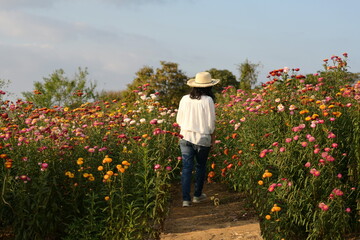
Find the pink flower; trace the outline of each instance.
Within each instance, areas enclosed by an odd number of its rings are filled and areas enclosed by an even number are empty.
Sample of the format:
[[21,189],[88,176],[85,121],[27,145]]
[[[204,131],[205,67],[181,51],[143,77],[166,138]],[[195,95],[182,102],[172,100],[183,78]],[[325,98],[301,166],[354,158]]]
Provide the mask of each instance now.
[[334,133],[330,132],[329,133],[327,137],[328,138],[336,138],[336,135]]
[[342,196],[343,194],[343,192],[339,189],[335,188],[335,190],[334,188],[332,192],[337,196]]
[[313,154],[317,154],[321,151],[320,150],[319,148],[315,148],[313,152],[315,153]]
[[346,208],[345,211],[349,213],[351,212],[351,208]]
[[277,142],[275,142],[271,145],[274,146],[278,146],[279,143]]
[[172,169],[172,167],[170,166],[166,166],[166,170],[169,171],[173,170]]
[[328,120],[333,121],[337,120],[333,117],[332,117]]
[[325,152],[329,152],[331,149],[327,147],[325,148],[324,149]]
[[266,152],[264,151],[262,151],[259,155],[260,158],[264,158],[266,156]]
[[320,203],[319,203],[318,207],[322,209],[323,211],[327,211],[329,208],[329,206],[322,202]]
[[326,158],[328,155],[328,153],[326,152],[322,152],[321,156],[322,158]]
[[315,140],[316,139],[312,136],[310,137],[309,137],[308,141],[310,142],[314,142]]
[[160,164],[156,164],[154,167],[155,170],[157,170],[161,168],[161,165]]
[[307,162],[304,166],[308,168],[309,167],[311,166],[311,163],[309,162]]
[[301,142],[302,147],[305,147],[309,144],[307,142]]
[[337,148],[338,146],[338,144],[337,143],[333,143],[332,146],[333,148]]
[[299,139],[299,136],[297,135],[293,137],[293,141],[294,139],[295,141]]
[[157,119],[152,119],[150,122],[150,124],[157,124],[158,120],[157,122]]
[[285,141],[286,143],[290,143],[292,140],[292,138],[286,138]]
[[336,176],[340,179],[342,178],[342,174],[340,173]]
[[293,127],[292,130],[293,132],[297,132],[301,130],[300,129],[299,127]]
[[90,148],[89,147],[88,152],[92,153],[95,152],[95,148]]
[[326,159],[327,161],[332,162],[336,159],[335,158],[329,155],[326,157]]
[[285,152],[286,150],[286,148],[284,147],[280,147],[279,151],[281,152]]

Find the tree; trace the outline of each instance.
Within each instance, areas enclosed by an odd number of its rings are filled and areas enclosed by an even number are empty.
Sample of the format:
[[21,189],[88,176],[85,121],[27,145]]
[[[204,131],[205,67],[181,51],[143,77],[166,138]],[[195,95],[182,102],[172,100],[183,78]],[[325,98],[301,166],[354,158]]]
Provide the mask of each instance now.
[[223,87],[232,86],[237,87],[239,86],[239,82],[236,80],[236,76],[231,73],[230,71],[226,70],[219,70],[214,68],[212,68],[206,72],[210,73],[213,79],[220,79],[220,83],[216,85],[213,88],[215,93],[216,92],[221,92],[223,89]]
[[126,101],[131,102],[138,100],[138,97],[132,91],[141,89],[141,86],[146,86],[146,90],[149,94],[154,93],[158,93],[159,99],[162,105],[169,106],[177,106],[181,98],[189,89],[189,88],[186,84],[188,77],[178,68],[178,64],[176,63],[161,61],[161,67],[154,70],[152,67],[146,66],[142,68],[136,73],[136,77],[130,85],[129,83],[127,90],[121,94]]
[[257,79],[259,72],[257,68],[260,66],[260,63],[257,64],[251,63],[247,58],[244,63],[240,64],[238,67],[238,69],[240,73],[240,83],[239,88],[244,90],[248,90],[252,88],[251,87],[255,85],[257,81]]
[[11,95],[3,90],[6,89],[10,83],[10,82],[11,81],[7,80],[0,79],[0,101],[4,100],[3,99],[3,97],[5,94],[9,95]]
[[79,106],[83,103],[92,100],[96,98],[95,89],[97,84],[90,82],[89,85],[91,86],[87,86],[88,82],[87,77],[88,74],[87,69],[83,70],[79,68],[73,79],[69,79],[69,78],[65,76],[65,73],[63,69],[56,70],[47,78],[43,78],[44,82],[34,82],[34,92],[24,92],[22,93],[25,99],[31,102],[38,107],[52,107],[56,105],[58,106],[69,107],[74,108]]

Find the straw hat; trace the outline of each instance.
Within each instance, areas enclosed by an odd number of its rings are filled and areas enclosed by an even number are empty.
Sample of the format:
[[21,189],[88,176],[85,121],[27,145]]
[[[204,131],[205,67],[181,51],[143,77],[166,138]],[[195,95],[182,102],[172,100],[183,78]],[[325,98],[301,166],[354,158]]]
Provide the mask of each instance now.
[[191,87],[208,87],[213,86],[220,82],[220,80],[218,79],[212,79],[210,73],[206,72],[199,72],[198,74],[197,72],[195,79],[190,79],[187,81],[187,85],[188,85]]

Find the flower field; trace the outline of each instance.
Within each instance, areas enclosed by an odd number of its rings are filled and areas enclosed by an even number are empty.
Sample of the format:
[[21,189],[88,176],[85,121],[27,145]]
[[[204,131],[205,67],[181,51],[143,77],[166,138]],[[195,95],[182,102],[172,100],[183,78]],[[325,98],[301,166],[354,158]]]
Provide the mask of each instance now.
[[[0,126],[0,156],[2,163],[0,169],[1,186],[0,229],[7,229],[15,239],[157,239],[168,208],[171,182],[180,180],[181,157],[178,146],[179,128],[175,121],[176,109],[163,106],[156,100],[157,96],[149,93],[146,84],[133,93],[140,97],[135,104],[112,102],[87,103],[76,109],[69,109],[61,107],[45,108],[36,108],[30,103],[19,100],[15,103],[7,101],[2,102]],[[249,193],[249,199],[258,213],[264,239],[342,239],[359,231],[360,225],[360,139],[360,82],[349,83],[345,54],[343,58],[334,56],[329,60],[324,60],[325,70],[307,76],[301,75],[299,69],[280,69],[270,72],[269,81],[258,88],[248,92],[228,86],[217,97],[216,110],[217,116],[216,144],[209,159],[208,182],[226,182],[230,188]]]

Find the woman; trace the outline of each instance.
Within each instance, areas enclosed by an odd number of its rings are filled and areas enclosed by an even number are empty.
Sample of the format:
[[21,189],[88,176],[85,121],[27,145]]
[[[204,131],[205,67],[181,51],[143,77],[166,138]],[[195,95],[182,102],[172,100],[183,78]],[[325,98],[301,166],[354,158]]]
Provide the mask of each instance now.
[[206,198],[206,195],[202,192],[206,174],[206,164],[210,149],[214,142],[215,118],[214,95],[212,92],[212,87],[221,81],[217,79],[212,79],[210,73],[206,72],[201,72],[196,74],[195,79],[190,79],[187,83],[192,89],[190,94],[183,96],[180,102],[176,120],[181,128],[180,134],[184,137],[180,141],[180,146],[182,157],[182,174],[181,178],[182,188],[183,207],[188,207],[191,203],[191,198],[190,194],[191,186],[192,173],[194,165],[194,159],[196,159],[196,163],[195,168],[196,172],[193,202],[196,203],[200,202]]

